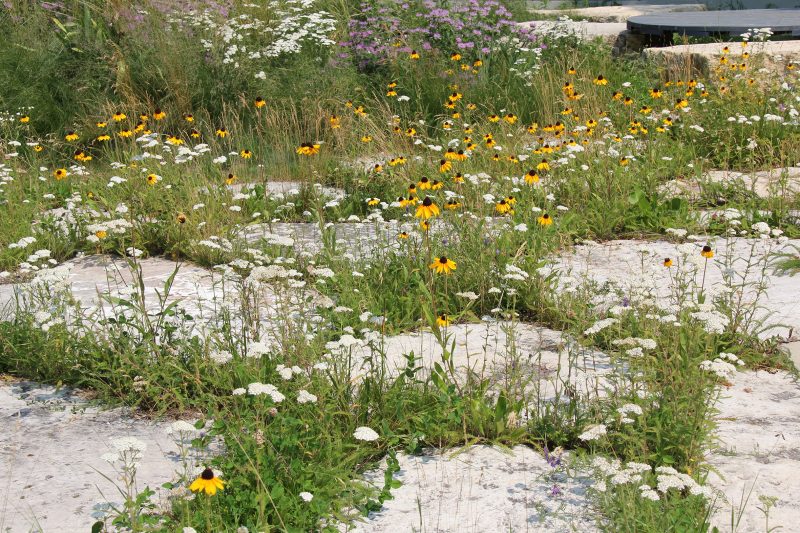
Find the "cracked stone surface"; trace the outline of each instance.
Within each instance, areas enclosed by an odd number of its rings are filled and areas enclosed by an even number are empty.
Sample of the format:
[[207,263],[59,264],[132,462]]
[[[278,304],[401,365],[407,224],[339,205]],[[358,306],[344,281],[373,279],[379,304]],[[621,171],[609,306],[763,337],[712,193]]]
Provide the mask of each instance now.
[[[578,472],[572,478],[562,473],[551,474],[552,469],[541,454],[521,445],[508,451],[486,446],[474,446],[456,455],[456,450],[430,451],[420,456],[398,455],[400,470],[393,476],[404,484],[392,491],[393,499],[385,501],[381,511],[372,514],[349,531],[360,532],[385,532],[408,531],[482,533],[490,531],[583,532],[599,531],[593,510],[585,493],[592,480]],[[382,488],[384,467],[366,474],[366,480]],[[561,496],[550,496],[554,483],[561,489]]]
[[[800,331],[800,277],[774,275],[772,267],[767,268],[767,275],[762,281],[760,268],[756,267],[746,273],[745,266],[752,251],[755,261],[771,257],[773,253],[793,250],[792,246],[800,246],[800,239],[789,240],[784,244],[779,244],[772,240],[732,238],[729,246],[724,238],[712,239],[716,256],[709,263],[705,281],[707,291],[718,290],[723,284],[723,272],[732,273],[735,283],[764,283],[766,287],[764,295],[756,302],[758,306],[751,324],[755,329],[758,318],[776,326],[758,334],[763,338],[777,336],[788,338],[792,332]],[[626,294],[646,290],[662,301],[666,300],[671,286],[670,270],[662,267],[663,258],[677,259],[681,257],[678,244],[662,241],[616,240],[601,244],[576,246],[573,252],[561,256],[558,265],[564,274],[570,273],[572,277],[584,277],[602,283],[607,283]],[[756,301],[753,286],[743,288],[743,304],[751,304]],[[707,243],[703,241],[693,244],[690,259],[697,260],[702,246]],[[693,279],[699,288],[703,278],[702,261]],[[730,257],[730,262],[726,264],[726,257]]]
[[[454,324],[441,331],[447,338],[447,349],[454,347],[451,359],[458,378],[464,379],[468,369],[481,378],[487,378],[493,383],[502,383],[511,376],[520,374],[528,381],[524,386],[529,394],[548,401],[574,393],[593,398],[604,396],[611,385],[605,376],[613,370],[609,358],[603,353],[583,347],[560,332],[532,324],[492,321],[476,324]],[[351,353],[356,366],[351,373],[358,375],[369,372],[372,365],[381,365],[381,354],[385,355],[385,365],[390,374],[395,375],[407,366],[406,354],[413,352],[417,358],[414,364],[429,373],[436,363],[442,364],[442,347],[434,334],[428,330],[376,339],[369,347],[360,342],[353,345]]]
[[115,484],[119,484],[118,475],[110,464],[100,457],[105,453],[113,451],[111,440],[121,437],[134,437],[147,445],[137,472],[137,486],[141,489],[148,486],[160,493],[160,485],[173,479],[179,464],[176,445],[166,433],[167,425],[133,417],[124,409],[98,410],[67,390],[21,381],[0,380],[0,420],[4,428],[0,435],[0,532],[68,532],[89,531],[96,518],[91,517],[97,503],[121,500]]
[[660,188],[661,193],[670,196],[687,197],[691,199],[697,199],[701,194],[705,184],[714,184],[737,188],[747,191],[759,198],[783,197],[789,199],[795,198],[800,192],[800,167],[788,167],[761,171],[743,172],[720,170],[713,170],[706,173],[701,180],[687,178],[671,180],[663,184]]
[[723,531],[731,531],[731,511],[739,533],[758,533],[766,531],[765,515],[757,508],[765,508],[760,497],[776,497],[775,504],[770,511],[769,528],[781,527],[780,531],[793,531],[800,515],[800,402],[800,386],[794,377],[784,372],[746,371],[737,374],[731,387],[722,389],[720,398],[717,404],[718,444],[706,458],[715,470],[709,476],[709,483],[724,492],[727,501],[718,501],[712,522]]
[[660,5],[650,4],[635,4],[631,5],[615,5],[569,9],[553,10],[543,9],[530,11],[534,14],[568,16],[585,18],[591,21],[600,22],[611,22],[624,23],[631,17],[643,15],[650,15],[679,12],[691,12],[704,11],[708,8],[703,4],[664,4]]

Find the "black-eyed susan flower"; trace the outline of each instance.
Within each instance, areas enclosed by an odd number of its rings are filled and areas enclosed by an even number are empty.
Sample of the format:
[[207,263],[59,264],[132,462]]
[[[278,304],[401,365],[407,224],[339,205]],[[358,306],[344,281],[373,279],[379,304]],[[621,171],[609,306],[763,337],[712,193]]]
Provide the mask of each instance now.
[[112,117],[115,122],[120,122],[126,119],[128,115],[120,111],[118,111],[114,113]]
[[438,315],[436,319],[436,324],[440,327],[446,327],[450,325],[450,322],[446,314],[442,313],[442,314]]
[[266,105],[266,101],[260,96],[259,96],[254,99],[254,106],[257,108],[261,108],[265,106]]
[[332,129],[337,129],[341,127],[341,118],[334,114],[329,118],[329,122]]
[[228,131],[225,127],[221,127],[216,129],[216,136],[220,138],[224,138],[228,135]]
[[550,166],[547,160],[546,159],[542,159],[540,163],[538,163],[536,169],[539,171],[548,171],[550,170]]
[[365,135],[361,137],[361,142],[364,143],[368,143],[372,142],[373,138],[372,137],[368,135]]
[[232,173],[230,173],[226,176],[225,181],[226,185],[231,185],[236,181],[237,177],[237,176]]
[[421,190],[431,189],[431,184],[430,180],[426,177],[423,176],[419,181],[418,180],[417,187]]
[[145,122],[146,122],[149,120],[149,116],[147,114],[143,113],[139,115],[139,117],[140,121]]
[[145,121],[140,121],[135,127],[133,131],[136,133],[141,133],[145,132],[147,127]]
[[412,50],[409,55],[409,58],[412,60],[418,60],[420,59],[420,55],[416,50]]
[[567,74],[570,75],[574,75],[578,72],[577,71],[574,67],[572,67],[568,69]]
[[247,149],[242,149],[244,150],[241,150],[239,155],[244,159],[251,159],[253,154],[251,150]]
[[461,207],[462,204],[456,200],[455,199],[451,199],[445,204],[445,208],[449,210],[455,210]]
[[608,84],[608,80],[601,74],[596,77],[593,81],[594,84],[600,86],[604,86]]
[[35,144],[37,145],[34,145],[33,150],[38,153],[43,151],[43,146],[39,144]]
[[426,198],[418,205],[415,213],[415,217],[425,220],[440,214],[440,208],[435,204],[431,198],[426,196]]
[[551,225],[553,222],[552,216],[551,218],[549,214],[545,213],[544,213],[538,217],[537,220],[538,224],[542,226],[547,226]]
[[439,165],[439,172],[444,173],[445,173],[451,170],[452,166],[452,162],[445,160],[447,159],[441,159]]
[[495,114],[492,114],[488,116],[487,119],[489,122],[494,123],[499,122],[500,118],[499,115]]
[[58,168],[53,171],[53,175],[55,179],[59,181],[65,179],[68,175],[68,171],[64,168]]
[[101,135],[100,135],[95,139],[99,142],[106,142],[110,140],[111,138],[111,136],[107,134],[103,134]]
[[653,87],[649,92],[650,97],[654,99],[658,99],[662,98],[663,94],[663,92],[660,88],[656,87]]
[[200,138],[201,135],[199,131],[195,129],[192,129],[190,133],[190,137],[194,139]]
[[184,144],[184,140],[174,135],[171,135],[167,138],[166,142],[172,145],[177,146]]
[[701,256],[707,259],[709,259],[714,257],[714,253],[712,249],[709,245],[704,245],[701,251]]
[[456,270],[457,264],[453,261],[445,256],[441,256],[434,261],[430,264],[430,268],[438,274],[445,274],[447,275]]
[[540,178],[536,171],[532,169],[525,174],[524,178],[527,184],[531,185],[540,181]]
[[405,240],[409,238],[409,234],[406,232],[404,231],[400,233],[397,235],[398,239]]
[[152,173],[147,175],[146,180],[148,184],[148,185],[153,186],[160,180],[159,176],[155,174]]
[[95,123],[96,127],[100,129],[103,129],[107,127],[107,122],[103,121],[99,121]]
[[450,57],[451,61],[460,61],[462,56],[461,55],[460,53],[455,52],[453,53],[452,53]]
[[375,173],[381,173],[383,170],[383,166],[380,164],[375,164],[372,170]]
[[495,204],[495,210],[500,214],[508,214],[512,212],[512,206],[508,203],[506,199],[503,199]]
[[461,173],[456,173],[453,178],[454,183],[458,184],[462,184],[466,181]]
[[320,146],[321,145],[309,142],[302,143],[297,149],[296,152],[299,156],[300,155],[310,156],[318,154],[320,150]]
[[507,113],[503,118],[503,120],[507,123],[511,125],[515,124],[518,119],[516,115],[512,113]]
[[189,123],[193,123],[194,122],[194,118],[192,114],[188,113],[183,115],[184,120]]
[[157,107],[153,114],[153,118],[157,121],[159,121],[165,119],[167,115],[166,114],[165,112],[158,108]]
[[224,490],[224,482],[215,475],[212,469],[208,468],[205,468],[198,478],[193,481],[189,488],[193,492],[204,492],[210,496],[213,496],[219,490]]
[[79,139],[79,135],[75,132],[73,131],[69,131],[65,136],[65,140],[69,142],[73,142],[78,140]]
[[19,118],[19,122],[25,124],[29,123],[30,122],[30,118],[28,115],[24,115]]
[[367,205],[370,206],[375,206],[381,203],[379,198],[373,198],[375,197],[372,198],[368,198],[367,201]]
[[663,262],[663,266],[667,268],[672,267],[673,265],[673,260],[670,258],[664,258]]

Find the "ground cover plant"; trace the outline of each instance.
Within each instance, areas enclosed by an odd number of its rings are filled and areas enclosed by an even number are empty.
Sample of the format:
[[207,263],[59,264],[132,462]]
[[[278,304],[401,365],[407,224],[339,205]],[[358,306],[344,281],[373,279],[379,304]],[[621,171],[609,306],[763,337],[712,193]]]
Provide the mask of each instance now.
[[[707,482],[715,400],[741,368],[791,369],[772,335],[774,322],[762,306],[772,270],[797,271],[797,179],[786,170],[763,196],[740,180],[712,182],[709,170],[752,172],[796,166],[799,157],[797,71],[791,62],[777,73],[764,70],[756,38],[726,53],[706,77],[676,76],[638,58],[612,58],[607,44],[581,42],[566,26],[539,33],[517,25],[519,7],[492,0],[470,2],[281,0],[266,2],[148,2],[137,8],[114,2],[11,2],[0,5],[0,26],[9,44],[0,50],[0,290],[0,373],[90,390],[103,404],[124,405],[170,420],[181,463],[162,502],[136,479],[145,450],[135,439],[120,440],[107,460],[119,471],[119,490],[90,527],[95,531],[331,531],[351,528],[392,498],[399,454],[486,444],[540,449],[555,472],[574,467],[591,473],[592,524],[605,531],[708,531],[720,494]],[[675,246],[676,256],[662,257],[644,246],[624,288],[566,267],[560,256],[611,239],[659,240]],[[504,334],[498,360],[464,368],[460,335],[491,324]],[[562,333],[557,375],[545,385],[541,352],[514,340],[534,326]],[[71,289],[70,277],[81,262],[101,261],[110,278],[91,304]],[[429,339],[427,352],[396,347],[403,334]],[[364,482],[363,475],[381,463],[386,473],[377,487]],[[589,370],[577,360],[588,349],[603,361]]]

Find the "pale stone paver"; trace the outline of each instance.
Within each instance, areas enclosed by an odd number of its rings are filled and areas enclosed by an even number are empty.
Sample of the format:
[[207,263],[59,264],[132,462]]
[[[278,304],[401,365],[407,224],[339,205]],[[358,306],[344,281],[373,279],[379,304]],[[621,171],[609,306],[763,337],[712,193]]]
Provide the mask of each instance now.
[[[648,48],[643,51],[646,58],[664,63],[668,68],[678,70],[692,68],[701,73],[707,72],[718,63],[719,59],[723,54],[723,48],[728,47],[731,51],[731,56],[734,60],[742,52],[741,43],[733,42],[685,44],[671,46]],[[770,41],[749,45],[748,50],[752,55],[751,62],[761,60],[764,68],[774,71],[783,71],[788,63],[796,63],[800,58],[800,40],[788,40],[784,41]]]
[[660,192],[667,196],[678,196],[696,199],[700,196],[704,185],[720,185],[725,187],[738,188],[748,192],[759,198],[783,197],[789,199],[793,199],[800,195],[800,167],[788,167],[767,170],[747,172],[722,170],[712,170],[705,173],[700,180],[689,178],[677,179],[666,182],[660,187]]
[[719,441],[707,459],[713,469],[708,480],[711,485],[723,491],[727,501],[719,501],[711,522],[722,531],[731,531],[731,511],[733,510],[738,533],[759,533],[767,531],[765,516],[758,508],[765,506],[759,497],[776,497],[775,505],[770,511],[769,527],[780,527],[779,531],[794,531],[800,514],[800,424],[800,386],[794,377],[784,372],[747,371],[736,374],[731,388],[722,388],[721,397],[716,406],[719,411],[717,437]]
[[532,14],[551,15],[560,15],[585,18],[594,22],[625,22],[630,18],[635,16],[682,12],[691,12],[704,11],[708,8],[703,4],[637,4],[635,5],[615,5],[556,10],[531,10]]
[[[414,531],[480,533],[491,531],[548,532],[598,532],[597,515],[585,494],[592,481],[584,473],[576,472],[570,477],[563,473],[551,475],[553,470],[541,454],[529,448],[518,446],[508,451],[486,446],[474,446],[456,455],[457,450],[429,451],[420,456],[398,455],[401,470],[393,476],[404,484],[392,491],[393,499],[384,502],[383,508],[348,531],[381,533]],[[367,479],[379,488],[383,486],[384,467],[366,474]],[[554,484],[561,491],[561,495],[552,495]]]
[[103,454],[113,451],[112,440],[121,437],[134,437],[147,445],[137,472],[138,488],[143,489],[147,486],[158,492],[157,503],[163,493],[162,484],[173,480],[180,467],[175,443],[166,433],[168,425],[134,417],[124,409],[98,410],[70,392],[29,382],[0,380],[0,421],[4,428],[0,435],[0,532],[88,532],[94,522],[95,504],[108,501],[120,503],[118,476],[111,465],[101,458]]

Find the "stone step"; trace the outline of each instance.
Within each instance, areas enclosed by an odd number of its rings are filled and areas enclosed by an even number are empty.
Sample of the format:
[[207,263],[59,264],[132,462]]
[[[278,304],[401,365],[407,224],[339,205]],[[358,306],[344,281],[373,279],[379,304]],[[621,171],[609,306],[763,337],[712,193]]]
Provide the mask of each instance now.
[[[643,50],[644,58],[663,64],[668,71],[679,72],[693,71],[705,75],[718,64],[726,47],[731,51],[728,55],[730,61],[735,61],[741,56],[742,48],[741,42],[709,43],[687,44],[661,47],[647,48]],[[754,60],[759,62],[759,68],[765,68],[773,72],[783,72],[788,64],[800,62],[800,40],[782,40],[748,44],[747,50],[752,56],[747,62],[752,65]],[[633,49],[637,47],[630,43],[626,48]]]
[[706,4],[633,4],[631,5],[605,6],[555,10],[541,9],[531,10],[531,14],[538,15],[580,17],[592,22],[619,23],[624,23],[630,18],[636,16],[669,13],[706,11]]

